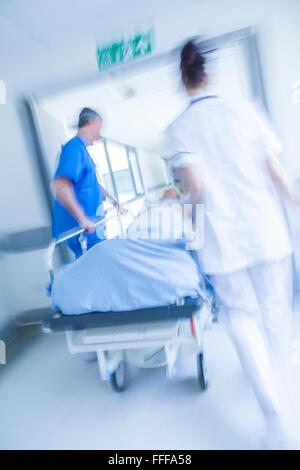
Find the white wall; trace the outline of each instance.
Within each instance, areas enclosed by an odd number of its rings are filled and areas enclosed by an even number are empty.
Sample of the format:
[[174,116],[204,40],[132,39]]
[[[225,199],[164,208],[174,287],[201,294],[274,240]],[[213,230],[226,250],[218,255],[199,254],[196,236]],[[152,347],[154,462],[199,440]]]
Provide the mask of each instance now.
[[[18,2],[11,0],[0,5],[0,39],[2,46],[0,56],[2,78],[7,84],[7,100],[5,105],[0,105],[1,154],[0,159],[0,231],[20,230],[49,223],[50,219],[40,182],[40,178],[35,162],[34,147],[26,116],[22,110],[19,99],[25,93],[37,89],[46,91],[98,72],[95,57],[95,33],[101,30],[103,38],[117,23],[121,29],[126,24],[131,25],[142,17],[155,18],[156,53],[167,51],[189,36],[199,34],[211,37],[252,25],[259,24],[259,41],[265,85],[272,118],[284,143],[285,151],[284,158],[296,176],[300,177],[300,160],[298,156],[298,137],[300,121],[300,104],[293,106],[291,98],[291,83],[300,78],[299,46],[300,42],[300,0],[193,0],[176,1],[167,0],[163,2],[133,1],[132,8],[128,8],[128,1],[120,1],[120,9],[116,9],[116,2],[61,2],[57,0],[43,2],[43,11],[36,10],[37,3],[32,0]],[[7,256],[0,259],[1,296],[0,301],[0,328],[18,309],[36,306],[45,302],[43,287],[44,279],[43,264],[40,251],[32,254]]]
[[55,172],[57,166],[62,145],[68,140],[68,130],[64,122],[61,122],[52,116],[40,106],[33,102],[32,104],[35,122],[37,129],[39,141],[42,146],[42,152],[45,157],[45,161],[46,171],[50,178]]
[[285,7],[280,7],[285,2],[274,2],[273,14],[266,23],[266,29],[262,28],[261,41],[263,71],[266,87],[266,92],[271,115],[273,121],[276,126],[284,144],[284,152],[283,156],[286,163],[296,177],[300,178],[300,162],[298,146],[298,137],[300,126],[300,99],[298,99],[298,104],[293,104],[293,92],[292,85],[293,81],[300,79],[300,2],[297,0],[286,2]]
[[[16,95],[9,85],[7,85],[6,105],[0,105],[1,139],[0,174],[0,233],[6,233],[24,230],[50,223],[44,192],[40,179],[40,175],[35,162],[36,157],[34,145],[31,134],[28,129],[28,117],[22,101],[18,100]],[[16,312],[28,308],[40,305],[45,305],[44,282],[45,277],[42,257],[40,251],[28,254],[8,255],[0,254],[0,280],[1,284],[0,293],[0,328],[15,316]]]

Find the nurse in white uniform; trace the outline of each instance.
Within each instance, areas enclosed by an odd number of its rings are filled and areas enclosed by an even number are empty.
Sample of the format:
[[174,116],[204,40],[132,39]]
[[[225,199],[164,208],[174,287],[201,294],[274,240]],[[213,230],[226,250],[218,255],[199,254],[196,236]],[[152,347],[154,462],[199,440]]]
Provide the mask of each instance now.
[[[204,69],[204,59],[197,43],[194,39],[185,45],[181,53],[181,64],[182,80],[191,98],[190,105],[166,130],[171,150],[169,162],[193,204],[204,203],[204,245],[199,254],[204,274],[208,274],[224,309],[224,319],[235,344],[241,363],[250,381],[267,422],[267,434],[273,437],[278,447],[287,445],[289,432],[285,405],[291,400],[288,396],[289,345],[292,287],[291,253],[292,249],[286,224],[281,208],[278,192],[293,201],[297,194],[276,157],[281,150],[281,146],[265,118],[250,103],[223,99],[206,89],[208,79]],[[285,384],[280,393],[280,385]]]

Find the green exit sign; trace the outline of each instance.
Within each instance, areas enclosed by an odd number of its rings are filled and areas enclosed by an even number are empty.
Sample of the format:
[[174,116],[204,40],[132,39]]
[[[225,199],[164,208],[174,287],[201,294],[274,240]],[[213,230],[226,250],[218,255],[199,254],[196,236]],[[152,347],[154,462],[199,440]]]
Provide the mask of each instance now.
[[151,53],[153,48],[153,30],[149,30],[148,32],[137,34],[133,37],[112,43],[103,47],[97,46],[97,60],[99,69],[105,69],[114,65],[128,62],[137,58],[145,56]]

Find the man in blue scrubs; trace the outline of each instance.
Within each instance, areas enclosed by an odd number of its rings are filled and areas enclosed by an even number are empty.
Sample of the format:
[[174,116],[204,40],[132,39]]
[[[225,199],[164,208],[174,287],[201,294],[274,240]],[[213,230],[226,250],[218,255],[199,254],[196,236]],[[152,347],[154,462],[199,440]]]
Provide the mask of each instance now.
[[[87,240],[87,250],[95,244],[105,239],[103,228],[98,227],[96,232],[96,222],[104,218],[103,200],[107,197],[119,208],[118,202],[99,184],[94,163],[86,147],[101,138],[101,130],[102,122],[101,118],[97,112],[89,108],[83,108],[79,116],[78,131],[77,135],[66,143],[62,148],[58,166],[51,186],[51,190],[54,197],[52,234],[54,238],[59,238],[62,233],[79,226],[85,229]],[[72,250],[77,258],[82,254],[82,250],[78,238],[74,237],[66,242]]]

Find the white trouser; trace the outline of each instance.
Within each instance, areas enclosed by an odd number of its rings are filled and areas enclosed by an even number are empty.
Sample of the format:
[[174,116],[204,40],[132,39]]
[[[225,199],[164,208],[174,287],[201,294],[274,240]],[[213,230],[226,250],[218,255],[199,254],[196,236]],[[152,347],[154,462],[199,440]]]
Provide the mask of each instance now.
[[243,368],[251,383],[262,410],[267,419],[275,415],[284,420],[287,415],[286,405],[291,402],[290,348],[291,342],[290,334],[292,293],[292,268],[291,257],[289,256],[279,261],[262,264],[232,273],[210,276],[211,282],[225,312],[224,321],[233,340]]

